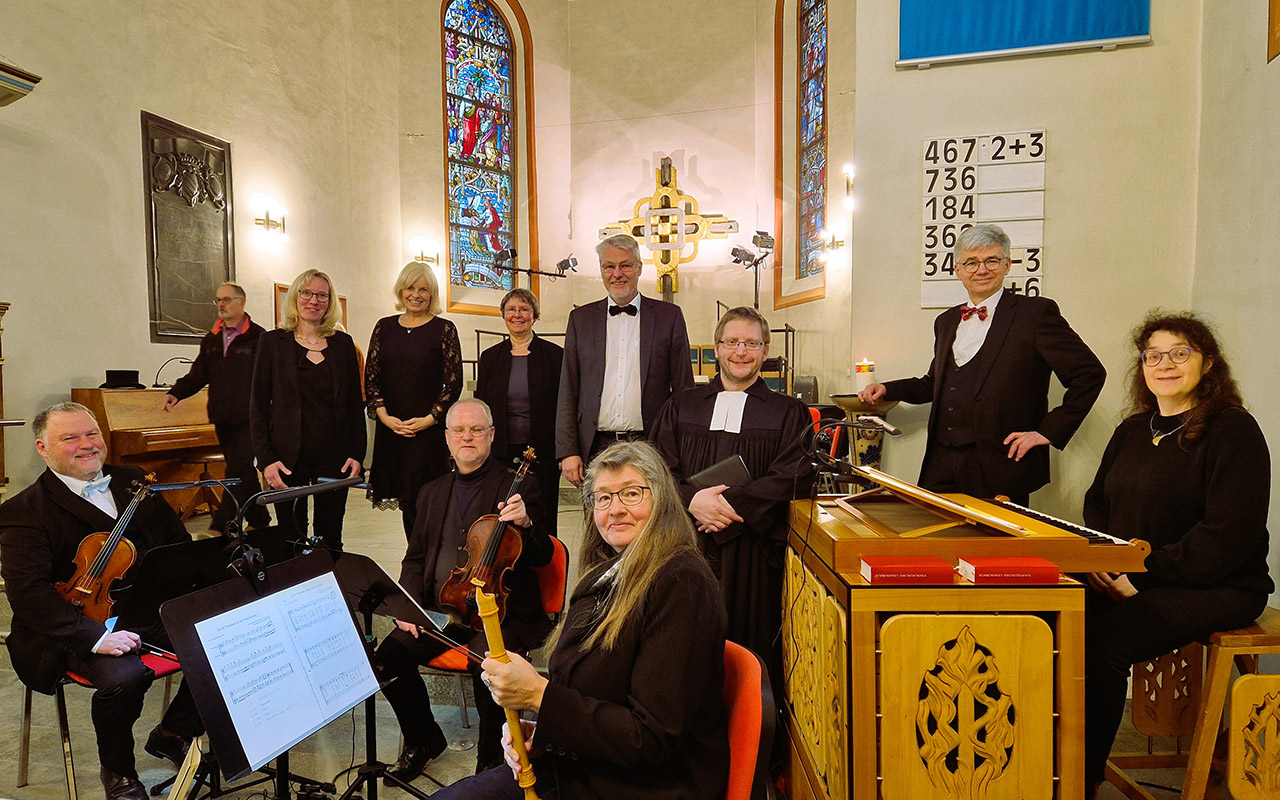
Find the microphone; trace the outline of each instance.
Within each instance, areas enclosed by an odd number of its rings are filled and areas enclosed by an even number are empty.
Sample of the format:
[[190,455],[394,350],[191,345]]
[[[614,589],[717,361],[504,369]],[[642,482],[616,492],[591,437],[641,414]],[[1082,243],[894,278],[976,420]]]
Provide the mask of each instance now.
[[884,431],[893,436],[897,436],[901,434],[901,430],[889,423],[884,419],[875,415],[860,415],[859,419],[869,421],[873,423]]
[[334,480],[307,486],[293,487],[280,490],[261,492],[252,499],[259,505],[270,505],[316,494],[358,485],[363,481],[363,477],[358,476],[349,478]]

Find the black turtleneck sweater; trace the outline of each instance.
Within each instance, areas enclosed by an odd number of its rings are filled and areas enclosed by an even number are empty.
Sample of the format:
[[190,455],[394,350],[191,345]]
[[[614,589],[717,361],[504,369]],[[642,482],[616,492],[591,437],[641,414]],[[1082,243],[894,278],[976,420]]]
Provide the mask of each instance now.
[[[436,559],[435,572],[436,587],[443,587],[453,569],[466,564],[467,558],[465,551],[467,531],[462,524],[494,463],[492,458],[488,458],[478,469],[466,474],[455,471],[453,475],[453,485],[445,516],[445,524],[442,531],[440,557]],[[490,509],[484,513],[496,513],[497,509]]]
[[1152,545],[1145,572],[1128,574],[1136,589],[1173,585],[1205,588],[1227,586],[1269,594],[1274,588],[1267,565],[1269,535],[1266,527],[1270,492],[1270,462],[1267,444],[1257,421],[1243,408],[1227,408],[1210,419],[1199,437],[1186,442],[1175,432],[1153,445],[1151,429],[1167,433],[1181,425],[1181,417],[1144,416],[1127,419],[1118,426],[1104,453],[1097,475],[1084,500],[1085,525],[1124,539],[1142,539]]

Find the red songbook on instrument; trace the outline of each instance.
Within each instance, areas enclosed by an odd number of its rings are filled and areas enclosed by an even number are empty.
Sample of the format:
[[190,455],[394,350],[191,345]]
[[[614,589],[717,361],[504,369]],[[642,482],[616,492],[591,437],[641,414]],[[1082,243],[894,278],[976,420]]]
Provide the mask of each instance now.
[[950,585],[954,583],[953,577],[954,573],[952,565],[944,559],[934,556],[864,556],[861,560],[861,574],[864,580],[873,585]]
[[958,558],[958,570],[961,577],[974,584],[1044,584],[1055,585],[1059,582],[1060,570],[1057,565],[1043,558],[1032,556],[967,556]]

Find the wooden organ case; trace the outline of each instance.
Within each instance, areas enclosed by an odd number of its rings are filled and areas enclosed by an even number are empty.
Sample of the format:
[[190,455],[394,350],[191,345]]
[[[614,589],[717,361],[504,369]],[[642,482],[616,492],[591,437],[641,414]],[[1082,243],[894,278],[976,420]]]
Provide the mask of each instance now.
[[[214,426],[207,417],[207,389],[203,389],[166,412],[162,410],[167,389],[128,389],[72,388],[72,399],[88,407],[98,419],[108,444],[108,462],[132,465],[154,473],[160,483],[196,481],[204,468],[193,460],[221,453]],[[179,512],[195,494],[196,489],[166,491],[162,496]],[[224,478],[224,464],[219,461],[208,466],[214,478]]]
[[873,469],[855,469],[884,488],[849,497],[792,502],[786,567],[782,640],[790,739],[789,787],[791,800],[919,800],[927,797],[960,800],[1075,800],[1083,795],[1084,586],[1066,576],[1052,586],[973,585],[956,578],[951,586],[869,585],[859,573],[862,555],[936,555],[953,562],[965,555],[1037,555],[1053,561],[1064,571],[1142,571],[1149,544],[1123,541],[1085,529],[1065,530],[1044,519],[960,494],[936,495]]

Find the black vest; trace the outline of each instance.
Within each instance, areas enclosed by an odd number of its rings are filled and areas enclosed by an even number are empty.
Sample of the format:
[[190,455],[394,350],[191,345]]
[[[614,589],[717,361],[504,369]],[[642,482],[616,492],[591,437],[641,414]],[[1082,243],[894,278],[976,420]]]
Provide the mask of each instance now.
[[976,444],[974,412],[979,357],[976,353],[963,367],[958,365],[949,349],[940,395],[937,401],[935,439],[941,444],[954,447]]

